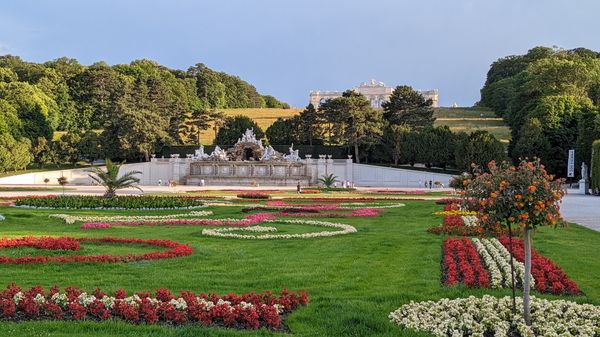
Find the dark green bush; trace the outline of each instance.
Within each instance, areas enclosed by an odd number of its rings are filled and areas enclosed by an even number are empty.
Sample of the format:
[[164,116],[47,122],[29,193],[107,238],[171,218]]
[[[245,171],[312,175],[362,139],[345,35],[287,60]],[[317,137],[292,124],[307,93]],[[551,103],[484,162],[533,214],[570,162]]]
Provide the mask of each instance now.
[[22,198],[15,201],[16,206],[43,208],[87,209],[162,209],[185,208],[192,208],[202,206],[202,202],[192,197],[182,197],[144,196],[118,196],[111,198],[106,198],[98,196],[61,196],[49,198]]

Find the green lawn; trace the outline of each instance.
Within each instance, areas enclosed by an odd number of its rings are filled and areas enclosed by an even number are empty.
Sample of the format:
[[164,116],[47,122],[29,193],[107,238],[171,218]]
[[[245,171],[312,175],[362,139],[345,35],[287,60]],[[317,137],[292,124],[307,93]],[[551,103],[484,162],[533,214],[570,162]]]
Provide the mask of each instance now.
[[[69,225],[47,215],[66,211],[35,210],[0,207],[0,213],[8,218],[0,224],[1,236],[50,235],[102,237],[106,236],[169,239],[191,245],[195,250],[191,256],[166,260],[111,264],[88,263],[84,264],[1,265],[0,286],[15,282],[22,286],[43,285],[75,285],[91,291],[97,287],[110,291],[122,287],[129,291],[153,290],[160,287],[167,287],[174,291],[189,289],[199,292],[240,293],[256,290],[307,289],[312,303],[290,315],[286,321],[293,336],[428,336],[410,331],[403,331],[388,321],[388,313],[410,301],[485,294],[508,295],[510,290],[472,290],[461,287],[445,288],[440,285],[440,264],[442,236],[426,233],[424,229],[440,222],[441,218],[431,213],[442,208],[431,201],[405,201],[406,207],[389,209],[376,218],[328,219],[354,225],[359,233],[335,237],[298,240],[247,240],[204,237],[199,226],[116,227],[99,230],[81,230],[78,224]],[[565,297],[580,302],[600,304],[600,253],[598,249],[600,234],[578,226],[558,229],[545,228],[534,234],[534,247],[562,267],[587,296]],[[248,331],[203,328],[193,325],[179,327],[134,325],[121,322],[32,322],[16,323],[0,321],[0,336],[279,336],[283,334],[266,330]],[[83,244],[81,253],[123,253],[129,247]],[[242,217],[241,207],[211,207],[215,217]],[[150,212],[80,212],[69,213],[90,214],[146,214]],[[280,224],[275,224],[278,228],[290,232],[312,229]],[[13,256],[27,252],[5,250],[1,253]],[[146,247],[134,246],[132,252],[142,252]],[[164,211],[155,214],[173,213]]]

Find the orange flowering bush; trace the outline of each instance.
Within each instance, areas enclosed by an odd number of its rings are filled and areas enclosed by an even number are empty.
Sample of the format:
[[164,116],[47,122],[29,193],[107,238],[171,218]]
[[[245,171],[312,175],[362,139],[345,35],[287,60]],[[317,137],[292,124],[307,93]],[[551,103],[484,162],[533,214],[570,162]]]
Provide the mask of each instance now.
[[511,166],[504,162],[499,165],[492,161],[488,165],[489,172],[476,172],[463,193],[464,199],[474,199],[478,200],[477,211],[483,226],[494,227],[512,224],[518,224],[523,228],[531,229],[543,225],[555,225],[560,219],[560,202],[565,192],[562,186],[563,181],[560,179],[554,180],[553,176],[548,174],[539,160],[531,161],[523,161],[517,166]]
[[[531,324],[530,313],[531,257],[531,243],[530,232],[538,226],[549,225],[555,225],[560,219],[560,202],[565,193],[562,185],[564,180],[556,179],[547,173],[540,160],[523,161],[517,166],[511,166],[504,162],[498,165],[493,161],[488,164],[488,172],[475,172],[462,193],[465,200],[477,200],[477,209],[482,226],[487,228],[494,227],[507,227],[509,231],[509,244],[512,248],[511,228],[512,224],[518,224],[522,230],[523,238],[525,273],[523,284],[523,302],[524,320],[527,325]],[[516,311],[514,276],[514,268],[510,267],[513,274],[513,311]]]

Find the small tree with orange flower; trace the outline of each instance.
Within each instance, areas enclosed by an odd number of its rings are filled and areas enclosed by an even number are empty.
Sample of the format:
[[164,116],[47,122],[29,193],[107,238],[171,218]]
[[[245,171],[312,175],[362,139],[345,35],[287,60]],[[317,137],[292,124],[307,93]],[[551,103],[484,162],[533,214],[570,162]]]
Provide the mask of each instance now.
[[[530,314],[529,297],[531,278],[531,231],[540,226],[549,225],[556,225],[560,219],[560,202],[565,192],[562,186],[563,179],[556,179],[547,173],[539,159],[532,161],[523,161],[517,166],[512,166],[504,162],[498,165],[493,161],[488,164],[488,173],[476,169],[472,179],[468,183],[463,195],[467,199],[475,198],[478,202],[478,214],[483,226],[490,228],[508,227],[510,237],[512,241],[512,226],[518,226],[522,229],[525,254],[525,274],[523,282],[524,321],[530,326]],[[513,270],[513,300],[514,298],[514,274]],[[512,246],[511,251],[511,268],[512,266]]]

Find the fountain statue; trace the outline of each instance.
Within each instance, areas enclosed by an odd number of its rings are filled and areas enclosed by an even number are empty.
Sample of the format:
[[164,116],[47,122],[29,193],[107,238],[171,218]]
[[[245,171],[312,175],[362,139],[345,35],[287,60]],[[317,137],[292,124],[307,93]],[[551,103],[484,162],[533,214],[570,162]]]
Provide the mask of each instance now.
[[210,184],[237,185],[243,185],[258,182],[265,185],[295,185],[299,182],[303,185],[308,185],[311,180],[311,174],[306,165],[299,156],[299,151],[294,149],[293,144],[289,149],[289,154],[285,155],[277,151],[271,146],[264,146],[261,139],[257,139],[252,129],[247,129],[232,147],[226,150],[216,146],[213,152],[208,156],[205,152],[203,146],[196,150],[189,165],[188,173],[185,177],[185,184],[193,185],[200,184],[204,181]]

